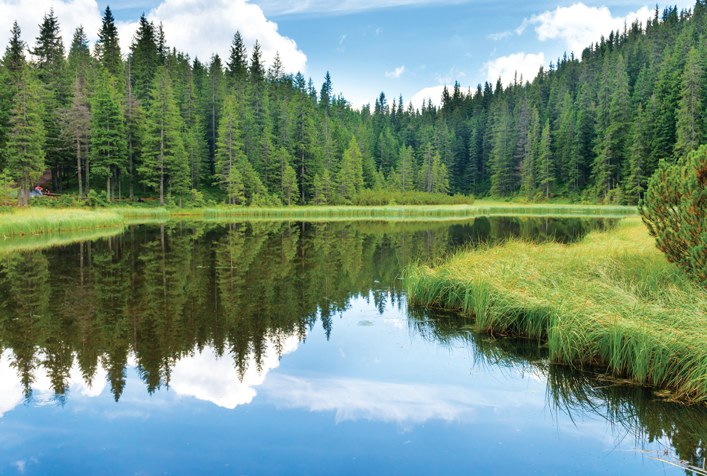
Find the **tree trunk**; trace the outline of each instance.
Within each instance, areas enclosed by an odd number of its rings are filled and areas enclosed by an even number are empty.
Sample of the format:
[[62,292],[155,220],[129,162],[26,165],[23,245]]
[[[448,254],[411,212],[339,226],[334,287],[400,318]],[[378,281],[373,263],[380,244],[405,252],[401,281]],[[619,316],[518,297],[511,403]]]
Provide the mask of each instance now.
[[82,179],[81,163],[80,150],[80,139],[79,141],[77,137],[77,172],[78,180],[79,194],[79,198],[83,198]]

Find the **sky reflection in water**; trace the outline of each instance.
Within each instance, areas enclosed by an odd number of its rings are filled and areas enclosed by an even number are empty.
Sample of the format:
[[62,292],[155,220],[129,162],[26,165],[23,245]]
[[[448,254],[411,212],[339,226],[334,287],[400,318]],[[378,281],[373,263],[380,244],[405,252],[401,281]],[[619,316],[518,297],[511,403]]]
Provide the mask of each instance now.
[[[117,238],[44,251],[10,253],[4,257],[0,279],[3,353],[0,362],[0,472],[6,474],[251,474],[274,473],[315,474],[428,474],[433,473],[512,474],[643,474],[660,470],[673,475],[683,471],[648,458],[659,452],[698,462],[707,421],[704,412],[654,401],[649,390],[623,387],[603,388],[591,376],[548,365],[544,351],[535,342],[511,340],[494,341],[469,331],[470,322],[454,315],[406,308],[398,273],[412,259],[433,259],[465,243],[502,238],[525,231],[541,237],[542,219],[482,219],[461,224],[311,224],[279,223],[225,225],[177,224],[136,228]],[[549,234],[570,241],[594,226],[579,220],[554,224],[555,229],[575,231]]]

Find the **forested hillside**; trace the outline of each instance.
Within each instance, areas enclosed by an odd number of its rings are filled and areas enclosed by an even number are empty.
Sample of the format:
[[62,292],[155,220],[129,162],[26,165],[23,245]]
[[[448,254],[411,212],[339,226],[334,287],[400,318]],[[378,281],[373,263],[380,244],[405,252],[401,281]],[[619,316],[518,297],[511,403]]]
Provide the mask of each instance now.
[[334,91],[328,73],[320,87],[300,73],[285,72],[278,56],[269,66],[263,63],[258,42],[249,51],[236,31],[228,58],[197,59],[171,48],[162,28],[142,18],[128,51],[121,51],[114,18],[107,7],[96,44],[91,46],[82,27],[76,30],[67,49],[63,43],[59,21],[51,10],[42,18],[39,37],[26,44],[16,23],[0,67],[0,166],[9,180],[22,187],[25,205],[36,180],[47,168],[52,170],[53,189],[104,190],[109,199],[159,193],[161,204],[193,199],[196,191],[218,186],[226,203],[254,205],[348,203],[363,195],[383,195],[392,191],[510,197],[539,201],[557,197],[594,202],[636,203],[660,160],[673,161],[705,142],[704,81],[706,77],[705,2],[699,0],[693,10],[664,9],[642,23],[637,22],[584,49],[581,59],[566,55],[527,83],[522,77],[506,88],[499,82],[463,91],[459,85],[444,93],[439,109],[427,102],[419,111],[401,97],[389,101],[383,93],[369,106],[356,110]]

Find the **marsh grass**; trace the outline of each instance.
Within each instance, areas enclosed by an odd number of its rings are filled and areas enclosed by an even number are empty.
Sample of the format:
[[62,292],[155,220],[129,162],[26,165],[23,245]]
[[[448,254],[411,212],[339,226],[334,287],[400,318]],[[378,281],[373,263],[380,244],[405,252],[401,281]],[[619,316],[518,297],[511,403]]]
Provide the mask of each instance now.
[[512,240],[500,246],[466,250],[456,254],[434,268],[421,265],[411,266],[406,273],[406,286],[411,304],[458,310],[475,318],[476,330],[493,335],[523,335],[548,342],[550,362],[580,367],[603,366],[613,375],[626,377],[638,384],[671,388],[678,400],[707,403],[707,351],[704,344],[707,334],[707,293],[691,281],[657,250],[645,227],[638,218],[628,218],[612,230],[591,233],[578,243],[567,245],[554,243],[536,244]]
[[94,211],[81,209],[22,209],[12,213],[0,215],[0,237],[6,237],[22,235],[30,235],[92,229],[122,226],[123,218],[116,212],[109,210]]
[[295,220],[318,221],[345,220],[406,220],[410,219],[431,220],[444,220],[485,216],[505,216],[580,217],[584,216],[599,217],[622,217],[638,214],[635,207],[557,205],[536,205],[520,206],[494,202],[483,203],[472,205],[414,206],[391,206],[369,207],[347,206],[336,207],[320,206],[301,206],[273,208],[245,207],[227,207],[180,209],[176,208],[142,207],[113,207],[93,209],[68,208],[64,209],[35,208],[18,210],[13,213],[0,213],[0,236],[29,235],[109,227],[187,217],[212,221],[235,219],[258,220]]

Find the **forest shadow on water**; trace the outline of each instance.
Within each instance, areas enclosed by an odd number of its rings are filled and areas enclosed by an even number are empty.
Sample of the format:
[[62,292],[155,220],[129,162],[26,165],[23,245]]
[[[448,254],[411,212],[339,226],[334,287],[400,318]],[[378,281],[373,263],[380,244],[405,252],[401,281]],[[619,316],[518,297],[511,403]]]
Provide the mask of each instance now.
[[[250,375],[261,381],[282,357],[305,345],[316,328],[321,329],[329,346],[348,330],[336,321],[358,299],[367,300],[381,317],[397,309],[406,317],[408,333],[437,348],[462,347],[470,352],[475,367],[503,376],[505,372],[527,374],[546,383],[545,405],[547,413],[578,422],[593,419],[605,422],[617,438],[631,439],[639,449],[656,442],[673,458],[702,468],[707,438],[707,411],[664,401],[648,389],[603,380],[596,372],[581,372],[548,363],[547,352],[537,341],[518,339],[492,339],[473,330],[473,323],[455,314],[406,307],[400,272],[412,261],[433,262],[462,247],[493,244],[513,237],[539,241],[575,242],[592,230],[613,227],[615,219],[572,219],[521,217],[481,217],[457,222],[404,222],[362,221],[322,223],[264,221],[224,223],[173,221],[157,225],[132,225],[109,237],[69,238],[59,246],[42,249],[40,245],[0,249],[0,340],[4,369],[0,369],[0,386],[10,378],[21,392],[20,401],[0,400],[0,414],[22,403],[29,407],[42,403],[70,407],[76,386],[101,388],[99,380],[104,380],[112,400],[120,405],[132,367],[149,396],[171,386],[176,365],[205,352],[233,361],[232,375],[242,382]],[[358,326],[374,325],[374,320],[359,320]],[[659,457],[652,445],[649,457]]]

